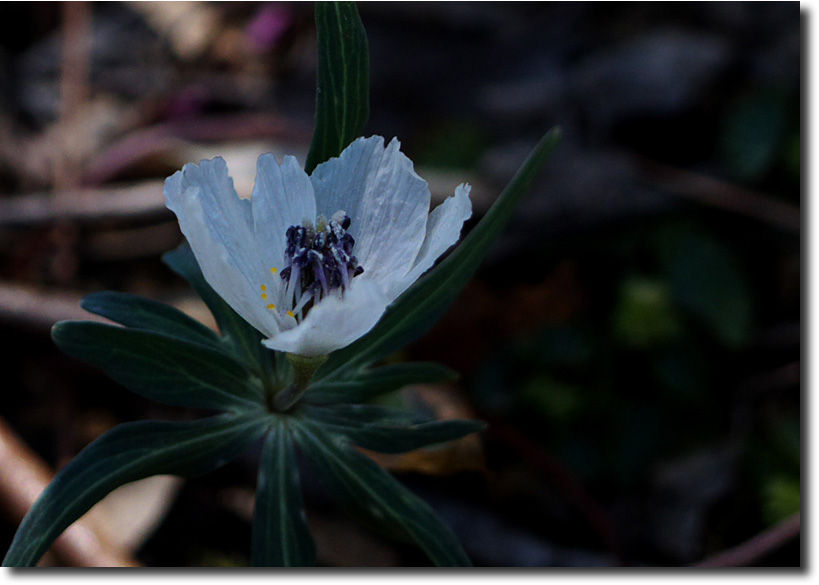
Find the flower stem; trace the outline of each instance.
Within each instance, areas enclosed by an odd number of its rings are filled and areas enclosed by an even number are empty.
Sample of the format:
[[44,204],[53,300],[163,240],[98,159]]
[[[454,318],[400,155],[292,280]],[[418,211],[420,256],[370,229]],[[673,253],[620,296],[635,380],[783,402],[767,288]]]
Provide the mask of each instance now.
[[287,353],[286,356],[293,367],[294,373],[294,379],[292,383],[277,393],[273,398],[273,407],[280,412],[285,412],[291,408],[300,398],[307,389],[313,376],[320,366],[327,360],[328,356],[324,355],[318,356],[304,356]]

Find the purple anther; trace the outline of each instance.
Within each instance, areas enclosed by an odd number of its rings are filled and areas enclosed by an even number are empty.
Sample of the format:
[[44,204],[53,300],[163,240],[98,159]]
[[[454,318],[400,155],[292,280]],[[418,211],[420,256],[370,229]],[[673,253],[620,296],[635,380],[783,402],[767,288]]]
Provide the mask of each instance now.
[[304,308],[308,312],[312,305],[337,289],[345,290],[350,284],[351,279],[364,271],[353,255],[355,240],[346,230],[351,224],[350,218],[343,212],[339,211],[328,221],[323,217],[319,219],[320,231],[316,231],[310,222],[289,227],[286,232],[285,265],[279,275],[286,284],[285,297],[287,303],[294,307]]
[[329,293],[327,278],[325,274],[323,259],[324,261],[323,255],[315,250],[309,250],[308,255],[309,261],[312,268],[314,277],[321,285],[322,291],[325,296]]

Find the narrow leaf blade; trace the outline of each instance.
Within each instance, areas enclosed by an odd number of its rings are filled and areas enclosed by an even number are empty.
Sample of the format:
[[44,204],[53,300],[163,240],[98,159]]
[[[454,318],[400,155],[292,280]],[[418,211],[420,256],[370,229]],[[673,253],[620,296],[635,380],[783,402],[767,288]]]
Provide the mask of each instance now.
[[52,330],[52,337],[61,350],[72,357],[100,367],[114,380],[133,391],[151,399],[171,405],[222,410],[259,409],[264,403],[264,391],[261,381],[237,361],[222,352],[201,345],[188,343],[157,333],[86,321],[68,321],[56,324]]
[[318,60],[315,129],[305,168],[310,175],[317,165],[337,156],[356,138],[361,135],[369,115],[369,57],[366,33],[354,2],[316,2],[316,19],[318,50]]
[[663,259],[674,299],[685,309],[693,315],[721,341],[731,347],[740,347],[750,339],[753,327],[753,301],[750,287],[738,259],[727,246],[706,232],[688,228],[682,228],[668,234],[663,251]]
[[316,406],[304,405],[301,411],[306,418],[320,425],[325,429],[343,436],[352,443],[361,447],[384,453],[402,453],[430,445],[450,441],[481,430],[486,426],[483,422],[475,420],[417,421],[412,414],[401,410],[370,405],[341,404],[329,406]]
[[127,293],[108,291],[102,291],[89,294],[80,301],[81,307],[88,311],[129,327],[152,331],[179,338],[189,342],[202,344],[213,347],[220,347],[220,337],[206,326],[173,307],[150,299]]
[[254,566],[280,567],[313,566],[316,560],[316,549],[306,521],[293,440],[288,428],[281,423],[268,434],[263,448],[254,510],[252,560]]
[[372,460],[325,431],[321,426],[310,421],[302,421],[296,428],[299,444],[332,494],[347,510],[368,522],[402,538],[413,541],[422,548],[437,566],[470,566],[471,562],[454,535],[427,504],[403,486]]
[[205,473],[227,463],[260,437],[268,423],[263,417],[245,415],[221,415],[200,420],[179,422],[142,421],[123,424],[102,435],[88,446],[73,460],[61,470],[31,508],[21,524],[3,562],[4,566],[33,566],[62,532],[112,490],[127,483],[158,474],[189,476]]
[[324,378],[337,371],[348,370],[372,363],[405,345],[429,329],[443,313],[474,273],[495,239],[506,224],[542,166],[549,157],[559,141],[560,133],[556,127],[546,134],[532,152],[482,220],[450,255],[394,302],[371,332],[353,344],[332,354],[330,358],[317,375]]
[[430,362],[390,364],[357,372],[348,378],[322,379],[310,387],[304,397],[305,401],[316,404],[329,403],[349,403],[364,402],[380,395],[394,391],[410,384],[426,384],[443,382],[457,378],[457,372],[445,366]]

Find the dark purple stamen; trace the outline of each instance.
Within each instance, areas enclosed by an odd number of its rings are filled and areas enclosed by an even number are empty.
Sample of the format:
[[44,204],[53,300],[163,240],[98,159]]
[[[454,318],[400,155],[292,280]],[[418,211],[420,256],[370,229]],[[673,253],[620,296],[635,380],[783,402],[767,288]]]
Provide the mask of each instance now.
[[308,223],[302,226],[290,226],[286,232],[285,261],[286,267],[280,272],[280,276],[294,296],[294,301],[299,299],[303,291],[311,295],[314,303],[336,290],[344,291],[354,277],[364,272],[353,253],[355,243],[354,239],[347,231],[351,224],[350,218],[345,214],[337,213],[328,221],[320,220],[316,230]]

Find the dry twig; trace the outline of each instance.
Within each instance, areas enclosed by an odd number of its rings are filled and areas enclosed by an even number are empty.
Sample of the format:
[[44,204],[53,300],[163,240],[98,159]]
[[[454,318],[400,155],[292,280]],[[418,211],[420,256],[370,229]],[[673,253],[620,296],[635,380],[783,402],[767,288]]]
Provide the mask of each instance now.
[[778,549],[791,540],[799,536],[801,529],[801,514],[798,512],[774,526],[764,531],[747,541],[735,547],[728,549],[702,561],[693,566],[706,568],[750,566],[768,554]]
[[[24,443],[2,418],[0,418],[0,468],[4,480],[0,484],[0,504],[9,517],[15,522],[20,522],[25,514],[53,478],[53,474],[47,465],[31,450]],[[98,567],[134,567],[140,565],[130,554],[114,546],[103,537],[97,521],[90,515],[86,515],[72,525],[55,541],[52,550],[63,563],[69,566]]]
[[83,295],[78,292],[61,290],[57,292],[49,292],[41,288],[0,282],[0,321],[9,322],[17,326],[24,326],[47,331],[57,321],[68,319],[90,320],[108,322],[101,317],[86,312],[80,307],[79,302]]
[[674,194],[714,207],[752,218],[790,233],[801,233],[801,214],[799,209],[792,205],[711,177],[650,161],[642,161],[642,165],[649,180],[654,184]]
[[490,421],[489,429],[496,438],[514,450],[548,478],[585,517],[608,549],[616,558],[620,564],[624,564],[624,555],[613,524],[603,508],[587,491],[573,473],[550,455],[540,446],[515,429],[499,421]]
[[71,121],[89,97],[88,81],[90,73],[90,61],[92,14],[90,3],[85,1],[67,2],[62,5],[63,29],[62,62],[60,84],[60,118],[58,122],[60,129],[58,135],[62,146],[55,161],[54,175],[54,183],[58,191],[75,186],[80,178],[79,161],[75,158],[77,153],[71,147],[72,142],[78,139],[72,134],[81,130],[72,126]]
[[46,223],[64,220],[93,221],[108,219],[140,219],[160,214],[171,214],[165,208],[163,189],[163,181],[147,181],[130,186],[78,191],[68,191],[56,197],[43,193],[0,198],[0,227],[40,225]]

